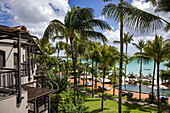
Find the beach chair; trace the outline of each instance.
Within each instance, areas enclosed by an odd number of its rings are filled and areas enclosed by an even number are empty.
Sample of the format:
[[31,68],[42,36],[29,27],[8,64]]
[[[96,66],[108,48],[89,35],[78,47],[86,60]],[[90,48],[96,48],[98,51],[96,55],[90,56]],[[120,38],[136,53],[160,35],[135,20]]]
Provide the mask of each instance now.
[[93,86],[93,84],[91,82],[87,81],[86,85],[89,86]]
[[122,94],[123,97],[127,95],[126,91],[125,93],[124,91]]
[[163,103],[168,104],[168,100],[169,98],[165,96],[161,96],[161,103]]
[[110,88],[104,87],[104,88],[100,86],[98,86],[99,89],[103,89],[107,91],[108,90],[110,90]]
[[133,93],[129,93],[131,92],[127,93],[126,97],[128,98],[132,98],[133,97]]

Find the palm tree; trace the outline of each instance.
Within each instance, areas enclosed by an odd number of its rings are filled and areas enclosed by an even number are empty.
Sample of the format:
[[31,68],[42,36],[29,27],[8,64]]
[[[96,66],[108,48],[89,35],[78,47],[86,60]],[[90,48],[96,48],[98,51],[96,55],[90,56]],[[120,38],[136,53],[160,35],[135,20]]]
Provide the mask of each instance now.
[[[114,64],[115,64],[116,60],[117,62],[118,56],[118,52],[114,46],[108,46],[105,45],[101,46],[101,56],[100,60],[101,58],[100,62],[102,65],[103,70],[102,68],[103,72],[103,82],[102,86],[104,89],[104,81],[106,73],[106,71],[108,68],[110,66]],[[104,105],[104,90],[103,88],[102,95],[102,100],[101,107],[101,111],[103,111]]]
[[[77,59],[75,55],[76,55],[76,52],[74,46],[74,38],[79,36],[76,34],[81,34],[81,35],[86,37],[102,39],[102,40],[106,39],[104,35],[102,33],[94,31],[94,27],[97,28],[111,30],[111,27],[105,22],[101,20],[94,19],[93,9],[89,8],[85,8],[75,7],[73,5],[70,12],[69,10],[65,17],[64,23],[63,23],[58,20],[52,20],[47,28],[46,29],[43,38],[47,40],[50,38],[48,37],[64,37],[69,39],[70,40],[71,50],[71,54],[73,66],[74,78],[74,89],[75,87],[74,96],[75,98],[76,96],[76,91],[78,95],[77,86],[77,81],[76,76],[77,78],[76,71],[76,61]],[[73,99],[75,100],[77,98]],[[56,36],[53,36],[54,35]]]
[[[130,42],[133,41],[133,33],[131,36],[128,31],[127,33],[126,33],[124,33],[123,43],[125,44],[126,56],[124,56],[124,60],[125,58],[127,59],[123,61],[125,61],[125,72],[124,80],[125,82],[126,73],[126,69],[127,71],[126,67],[127,69],[128,59],[128,44],[132,43]],[[113,41],[113,43],[120,43],[120,41]],[[126,89],[126,86],[124,82],[125,87]]]
[[170,43],[169,45],[170,41],[168,40],[166,40],[164,41],[162,36],[157,36],[156,34],[155,38],[156,39],[152,41],[148,41],[146,47],[144,48],[144,52],[153,59],[157,66],[157,91],[158,107],[158,112],[160,112],[160,99],[159,84],[159,67],[161,62],[165,61],[168,57],[168,56],[170,53]]
[[[145,41],[141,39],[141,40],[138,41],[138,44],[134,43],[131,43],[139,50],[141,51],[139,52],[143,52],[143,48],[146,46]],[[140,78],[139,76],[140,79],[142,75],[142,58],[140,58],[140,69],[139,74]],[[139,100],[141,100],[141,80],[139,83]]]
[[41,39],[40,37],[40,40],[36,40],[36,41],[40,46],[41,50],[45,53],[50,55],[54,53],[55,53],[56,49],[53,45],[52,47],[52,44],[48,42],[44,42],[42,37]]
[[60,41],[56,43],[56,49],[58,50],[57,53],[57,57],[59,58],[60,49],[61,50],[63,50],[66,43],[62,41]]
[[[147,12],[139,9],[127,3],[122,0],[120,0],[120,3],[118,5],[114,4],[111,3],[105,6],[102,12],[102,14],[106,16],[106,17],[113,18],[116,22],[120,21],[120,42],[122,37],[121,35],[123,34],[123,24],[127,27],[128,27],[137,31],[144,32],[155,31],[157,29],[162,28],[163,24],[163,22],[167,23],[168,28],[170,28],[170,23],[164,19],[160,17]],[[118,85],[120,85],[119,88],[120,93],[119,94],[119,113],[121,113],[121,84]],[[120,60],[120,77],[118,78],[121,78],[122,67],[121,62],[124,60],[121,60],[123,57]],[[123,41],[120,47],[122,49],[121,54],[122,57],[123,55],[123,48],[121,46],[123,45]],[[168,4],[165,4],[165,5],[169,7]],[[167,3],[169,3],[168,0]]]

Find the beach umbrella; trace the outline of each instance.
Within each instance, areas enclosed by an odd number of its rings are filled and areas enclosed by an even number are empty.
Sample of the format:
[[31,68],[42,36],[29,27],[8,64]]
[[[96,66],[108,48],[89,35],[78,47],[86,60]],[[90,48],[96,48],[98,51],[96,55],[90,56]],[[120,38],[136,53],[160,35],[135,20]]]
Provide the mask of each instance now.
[[100,77],[100,82],[104,82],[102,81],[107,82],[111,82],[111,80],[106,78],[104,80],[101,78]]

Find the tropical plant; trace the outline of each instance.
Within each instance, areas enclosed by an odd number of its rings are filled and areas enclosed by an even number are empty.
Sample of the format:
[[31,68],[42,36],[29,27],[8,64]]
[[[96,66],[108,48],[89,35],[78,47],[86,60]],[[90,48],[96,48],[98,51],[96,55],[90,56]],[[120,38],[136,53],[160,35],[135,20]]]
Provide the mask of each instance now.
[[[109,66],[113,66],[117,61],[118,59],[119,61],[119,56],[118,58],[119,53],[114,46],[110,46],[104,45],[102,46],[101,47],[101,55],[100,62],[102,66],[103,74],[103,81],[102,86],[104,89],[104,83],[106,72]],[[103,111],[104,105],[104,90],[103,88],[102,95],[102,100],[101,107],[101,111]]]
[[59,59],[59,56],[60,50],[63,50],[65,46],[66,43],[62,41],[60,41],[56,43],[57,55]]
[[157,36],[156,34],[155,38],[156,39],[152,41],[148,41],[146,47],[144,48],[144,52],[153,59],[157,66],[157,91],[158,107],[158,112],[160,112],[160,99],[159,84],[159,69],[160,63],[166,60],[167,60],[168,57],[170,53],[170,44],[169,40],[166,40],[164,41],[162,36]]
[[[131,43],[141,52],[143,52],[143,50],[146,45],[145,41],[141,39],[141,40],[138,41],[138,45],[137,43]],[[142,74],[142,58],[140,58],[140,65],[139,78],[141,78]],[[139,82],[139,100],[141,100],[141,82]],[[135,55],[137,56],[134,57],[138,57],[138,58],[142,56]]]
[[[69,10],[65,17],[64,23],[60,22],[59,20],[55,20],[51,21],[49,26],[46,29],[43,38],[47,40],[50,38],[48,37],[64,37],[70,40],[71,50],[71,54],[73,66],[74,78],[74,86],[75,90],[74,95],[75,93],[75,100],[78,93],[77,88],[77,81],[76,76],[77,78],[76,71],[76,61],[77,59],[75,55],[76,55],[76,52],[74,46],[75,37],[79,38],[78,34],[90,38],[96,38],[104,40],[107,38],[101,33],[95,31],[94,28],[106,29],[111,30],[111,27],[105,22],[101,20],[94,19],[93,9],[89,8],[82,8],[73,6],[70,12]],[[53,36],[54,35],[56,36]],[[77,91],[77,94],[76,93]]]
[[[120,2],[118,5],[114,4],[111,3],[105,6],[102,12],[102,14],[106,16],[106,17],[113,18],[115,21],[120,22],[120,49],[121,47],[120,54],[120,75],[119,79],[121,83],[122,79],[121,81],[122,71],[123,53],[123,43],[122,39],[123,31],[123,24],[127,27],[131,28],[137,31],[144,32],[154,31],[157,29],[163,28],[162,27],[164,21],[167,25],[167,27],[164,27],[168,30],[170,23],[162,18],[160,17],[147,12],[139,9],[127,3],[122,0],[120,0]],[[122,102],[121,98],[122,92],[121,93],[122,87],[121,89],[121,84],[119,84],[119,105],[118,103],[119,109],[119,113],[121,113],[122,112],[121,107]],[[168,4],[169,3],[167,0],[167,4],[163,4],[169,7]],[[156,3],[156,1],[156,0],[150,0],[155,2],[152,3]],[[159,1],[161,0],[158,0]]]

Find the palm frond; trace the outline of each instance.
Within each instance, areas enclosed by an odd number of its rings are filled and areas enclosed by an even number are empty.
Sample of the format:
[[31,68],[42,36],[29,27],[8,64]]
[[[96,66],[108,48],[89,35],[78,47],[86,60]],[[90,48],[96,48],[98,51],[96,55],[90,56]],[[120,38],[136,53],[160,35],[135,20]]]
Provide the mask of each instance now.
[[94,31],[81,31],[81,34],[86,37],[88,37],[92,39],[98,39],[103,41],[103,43],[107,42],[107,39],[102,33]]
[[123,6],[113,4],[109,4],[105,6],[102,12],[103,15],[109,18],[111,18],[118,22],[120,18],[121,14],[123,14],[123,19],[124,25],[128,27],[137,31],[144,32],[154,31],[154,30],[162,28],[163,24],[163,21],[167,23],[168,23],[167,21],[161,18],[160,17],[147,12],[139,9],[125,2],[121,2],[121,5]]
[[67,30],[64,24],[58,20],[54,19],[56,20],[52,20],[46,29],[43,35],[43,40],[46,41],[44,40],[48,41],[48,40],[53,38],[53,37],[65,34],[67,31],[65,30]]
[[170,12],[170,1],[168,0],[158,0],[157,5],[157,7],[155,11],[158,12],[163,11],[167,13]]
[[104,21],[96,19],[90,19],[92,20],[86,21],[86,22],[89,26],[97,28],[104,30],[112,30],[112,29],[108,23]]

